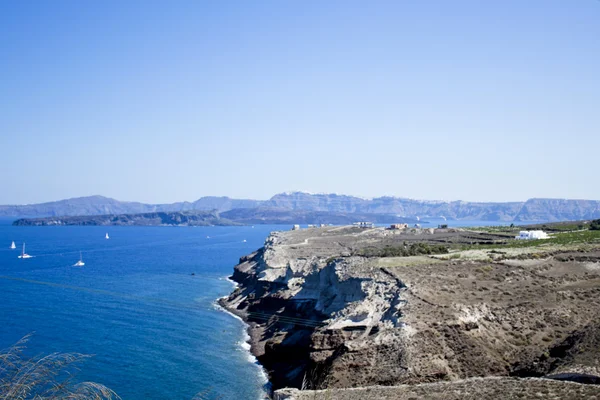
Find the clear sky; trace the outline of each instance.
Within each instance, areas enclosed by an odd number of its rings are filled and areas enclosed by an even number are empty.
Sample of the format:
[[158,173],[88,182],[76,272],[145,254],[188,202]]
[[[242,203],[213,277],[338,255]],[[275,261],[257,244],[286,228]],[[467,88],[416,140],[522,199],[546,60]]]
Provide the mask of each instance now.
[[3,177],[0,192],[0,204],[31,203],[93,194],[146,202],[192,201],[206,194],[265,199],[279,191],[294,190],[343,193],[369,197],[392,195],[423,199],[503,201],[542,197],[600,198],[600,0],[539,0],[249,1],[59,1],[23,1],[0,1],[0,162]]

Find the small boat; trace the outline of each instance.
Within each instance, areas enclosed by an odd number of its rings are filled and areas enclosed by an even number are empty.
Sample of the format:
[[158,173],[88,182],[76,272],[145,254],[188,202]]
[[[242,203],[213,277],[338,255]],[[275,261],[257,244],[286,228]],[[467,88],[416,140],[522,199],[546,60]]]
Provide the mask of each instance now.
[[206,236],[206,239],[210,239],[210,236]]
[[245,238],[243,241],[243,243],[246,243],[247,242]]
[[109,239],[109,235],[107,232],[105,235],[105,239]]
[[16,246],[14,241],[12,241],[10,248],[11,249],[16,249]]
[[78,261],[72,266],[77,267],[82,267],[86,264],[82,261],[82,254],[80,251],[80,257],[79,261]]
[[23,243],[22,254],[17,257],[21,259],[31,258],[34,257],[25,253],[25,243]]

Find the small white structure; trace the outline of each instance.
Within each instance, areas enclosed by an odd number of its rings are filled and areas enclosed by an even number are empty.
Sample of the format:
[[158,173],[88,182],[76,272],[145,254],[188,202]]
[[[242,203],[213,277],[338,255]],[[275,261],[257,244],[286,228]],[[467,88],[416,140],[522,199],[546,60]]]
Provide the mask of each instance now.
[[519,235],[515,237],[515,239],[520,240],[531,240],[548,239],[549,237],[544,231],[538,230],[536,231],[520,231]]
[[292,229],[293,231],[298,230],[300,229],[300,225],[296,224],[297,225],[293,225]]
[[366,222],[356,222],[352,225],[362,228],[373,228],[375,227],[374,223],[364,221]]

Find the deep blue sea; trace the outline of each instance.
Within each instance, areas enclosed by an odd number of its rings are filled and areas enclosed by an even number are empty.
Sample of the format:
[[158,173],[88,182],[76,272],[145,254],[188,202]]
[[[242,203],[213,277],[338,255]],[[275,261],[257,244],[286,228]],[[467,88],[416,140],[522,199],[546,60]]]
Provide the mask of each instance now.
[[[95,355],[83,364],[75,380],[100,382],[114,390],[124,399],[192,399],[195,394],[207,390],[223,399],[259,399],[266,380],[261,370],[242,347],[245,336],[243,322],[215,307],[215,300],[230,293],[234,285],[226,279],[240,257],[262,246],[270,231],[284,228],[280,226],[225,227],[14,227],[5,220],[0,222],[0,348],[6,348],[27,334],[34,333],[27,347],[28,356],[56,352],[75,352]],[[17,258],[24,240],[27,253],[35,257],[23,260]],[[72,267],[82,251],[85,267]],[[14,239],[18,250],[8,249]],[[103,238],[108,231],[110,240]]]

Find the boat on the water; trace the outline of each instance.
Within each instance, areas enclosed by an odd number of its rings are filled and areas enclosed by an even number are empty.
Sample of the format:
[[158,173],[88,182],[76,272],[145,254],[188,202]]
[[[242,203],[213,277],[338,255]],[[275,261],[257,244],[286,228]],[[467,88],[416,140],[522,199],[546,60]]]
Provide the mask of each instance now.
[[22,252],[22,254],[17,257],[21,259],[31,258],[34,257],[26,253],[25,252],[25,243],[23,243]]
[[105,235],[105,239],[109,239],[109,235],[107,232]]
[[72,266],[77,267],[82,267],[86,264],[82,261],[82,254],[80,251],[80,257],[79,261],[78,261]]
[[10,248],[11,249],[16,249],[16,246],[14,241],[12,241]]

